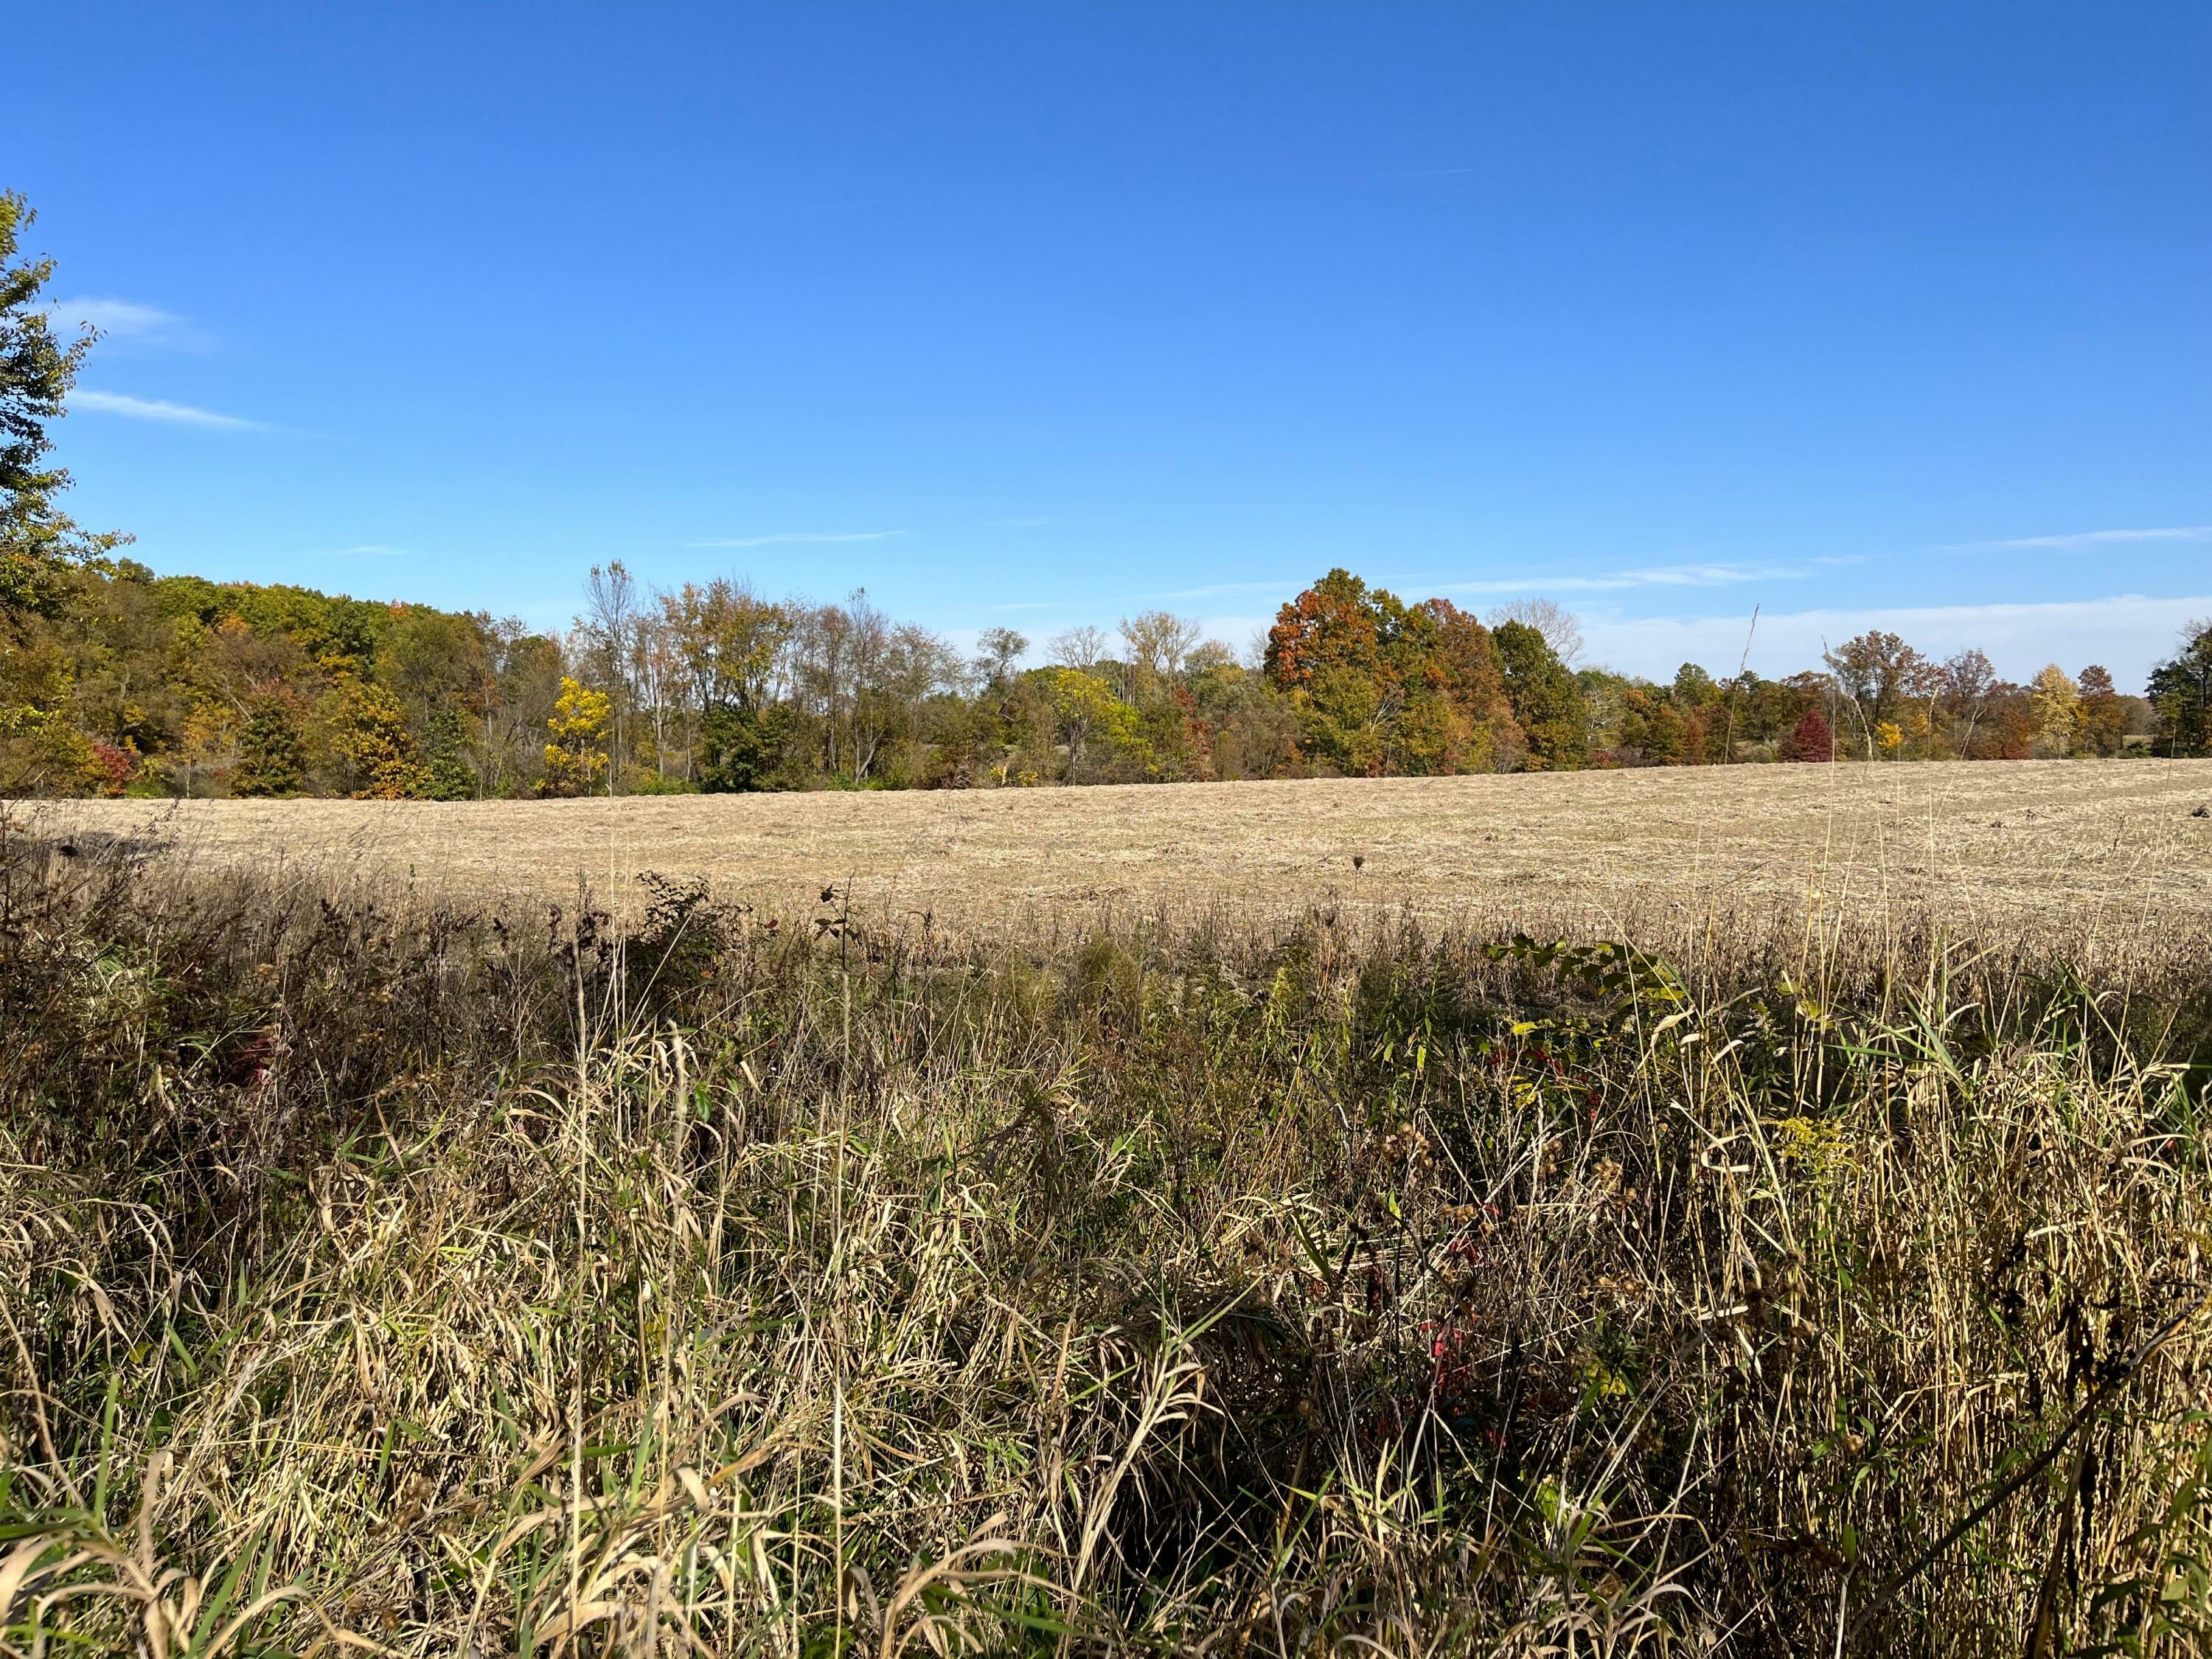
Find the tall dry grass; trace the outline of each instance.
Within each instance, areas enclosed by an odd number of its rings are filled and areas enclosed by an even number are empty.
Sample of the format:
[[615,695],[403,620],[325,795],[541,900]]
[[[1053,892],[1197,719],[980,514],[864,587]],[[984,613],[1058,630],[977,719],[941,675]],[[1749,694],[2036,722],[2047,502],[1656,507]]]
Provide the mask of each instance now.
[[9,1654],[1793,1653],[2197,1653],[2212,1638],[2206,1062],[2212,1058],[2212,976],[2183,961],[2110,982],[1953,941],[1710,940],[1671,966],[1622,943],[1559,946],[1321,914],[1271,930],[1104,921],[1088,934],[975,945],[859,926],[833,890],[805,914],[763,916],[663,882],[632,924],[581,902],[523,915],[388,908],[291,879],[161,875],[132,852],[15,840],[0,844],[0,1633]]

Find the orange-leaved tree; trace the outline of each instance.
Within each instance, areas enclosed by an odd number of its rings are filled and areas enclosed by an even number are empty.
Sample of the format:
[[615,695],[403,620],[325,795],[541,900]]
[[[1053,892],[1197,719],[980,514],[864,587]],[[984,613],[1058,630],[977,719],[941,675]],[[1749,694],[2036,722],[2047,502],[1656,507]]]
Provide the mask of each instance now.
[[1264,661],[1267,678],[1290,702],[1297,721],[1300,752],[1307,758],[1349,775],[1427,774],[1486,770],[1516,763],[1523,750],[1522,734],[1506,696],[1507,677],[1490,632],[1477,619],[1440,598],[1412,607],[1338,568],[1283,606],[1270,632]]

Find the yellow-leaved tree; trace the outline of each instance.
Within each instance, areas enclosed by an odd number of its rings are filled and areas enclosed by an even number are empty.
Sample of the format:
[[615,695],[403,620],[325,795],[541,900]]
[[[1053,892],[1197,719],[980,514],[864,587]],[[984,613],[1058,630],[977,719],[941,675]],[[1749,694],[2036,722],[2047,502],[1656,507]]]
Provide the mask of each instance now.
[[611,717],[611,704],[607,694],[583,687],[574,677],[562,677],[560,695],[547,725],[551,740],[545,747],[544,793],[553,795],[579,795],[592,792],[609,774],[610,760],[605,744]]
[[337,683],[332,722],[332,747],[345,769],[349,793],[356,799],[404,799],[423,794],[426,780],[402,704],[391,690],[356,676],[345,675]]
[[2057,664],[2049,664],[2037,672],[2028,686],[2035,731],[2032,742],[2034,751],[2043,756],[2063,757],[2071,752],[2075,745],[2076,710],[2079,701],[2079,689],[2075,682]]
[[1104,750],[1109,761],[1117,750],[1127,749],[1136,738],[1135,710],[1115,696],[1110,685],[1094,673],[1061,666],[1050,671],[1048,688],[1061,739],[1067,746],[1068,781],[1079,781],[1093,745]]

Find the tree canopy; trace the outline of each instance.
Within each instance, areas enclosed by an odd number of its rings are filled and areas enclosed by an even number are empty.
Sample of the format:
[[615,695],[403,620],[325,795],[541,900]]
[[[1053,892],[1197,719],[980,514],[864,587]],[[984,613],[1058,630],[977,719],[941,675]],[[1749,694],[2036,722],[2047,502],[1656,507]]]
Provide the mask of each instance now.
[[2157,715],[2156,745],[2158,752],[2176,757],[2212,756],[2212,618],[2191,623],[2175,657],[2154,669],[2146,685],[2147,696]]

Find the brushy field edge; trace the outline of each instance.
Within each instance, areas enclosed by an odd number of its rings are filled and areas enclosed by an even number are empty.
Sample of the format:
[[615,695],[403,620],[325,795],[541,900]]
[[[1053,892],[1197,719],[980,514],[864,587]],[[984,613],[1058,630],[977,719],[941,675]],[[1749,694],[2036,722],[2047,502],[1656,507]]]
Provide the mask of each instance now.
[[1932,933],[1866,946],[1819,932],[1717,941],[1670,964],[1623,940],[1555,943],[1322,911],[1277,926],[1115,919],[1049,939],[954,942],[858,920],[834,888],[802,914],[767,916],[664,879],[632,922],[595,906],[403,908],[246,872],[178,874],[127,845],[79,852],[16,835],[0,850],[0,1642],[19,1654],[1046,1653],[2196,1653],[2212,1642],[2212,1320],[2206,1317],[2212,971],[2180,956],[2114,978]]

